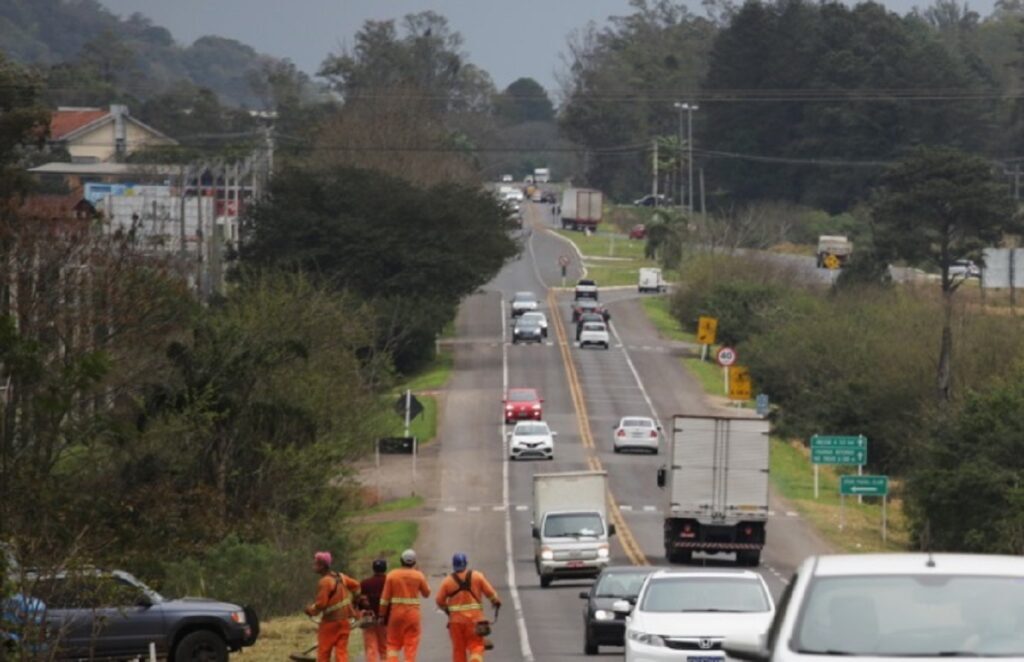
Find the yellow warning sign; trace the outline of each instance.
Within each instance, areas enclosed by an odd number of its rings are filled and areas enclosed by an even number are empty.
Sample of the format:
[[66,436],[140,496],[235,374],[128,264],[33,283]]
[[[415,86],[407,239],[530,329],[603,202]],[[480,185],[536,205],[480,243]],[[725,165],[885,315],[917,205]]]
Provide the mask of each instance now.
[[718,323],[716,318],[701,316],[698,321],[697,340],[698,344],[709,345],[714,344],[716,340],[717,324]]
[[741,366],[731,366],[728,368],[729,388],[729,398],[732,400],[738,400],[744,401],[752,399],[752,384],[748,368]]
[[826,268],[830,270],[835,270],[840,268],[841,263],[837,255],[829,254],[824,258],[823,263]]

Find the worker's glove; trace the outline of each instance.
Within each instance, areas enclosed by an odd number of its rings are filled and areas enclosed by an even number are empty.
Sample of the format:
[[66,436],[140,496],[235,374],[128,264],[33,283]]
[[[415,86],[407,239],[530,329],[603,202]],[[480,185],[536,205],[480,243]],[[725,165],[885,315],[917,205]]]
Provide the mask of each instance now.
[[315,615],[316,613],[316,608],[315,604],[310,604],[312,605],[307,606],[304,611],[307,615],[311,617]]
[[493,607],[496,609],[500,608],[502,606],[502,602],[498,599],[493,599],[492,602]]

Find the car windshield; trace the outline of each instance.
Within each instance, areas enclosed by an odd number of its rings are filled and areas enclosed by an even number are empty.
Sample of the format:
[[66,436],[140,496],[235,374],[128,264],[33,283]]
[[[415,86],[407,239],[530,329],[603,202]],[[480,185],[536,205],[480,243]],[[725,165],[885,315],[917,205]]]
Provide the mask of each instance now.
[[545,519],[544,532],[544,537],[594,537],[603,535],[604,527],[601,519],[597,514],[578,513],[551,514]]
[[635,598],[638,594],[648,573],[632,572],[610,572],[601,575],[594,592],[594,597],[623,598]]
[[534,294],[529,292],[520,292],[515,294],[513,301],[521,303],[529,302],[533,302],[537,299]]
[[549,428],[543,424],[538,424],[534,424],[518,425],[515,429],[515,434],[520,435],[530,436],[545,435],[549,434]]
[[537,399],[534,393],[530,391],[512,391],[509,396],[509,400],[515,402],[531,402]]
[[542,313],[532,312],[531,313],[527,313],[522,316],[521,320],[529,320],[534,321],[538,323],[545,319]]
[[631,427],[650,428],[654,427],[653,421],[646,419],[639,418],[635,419],[623,419],[622,427]]
[[810,584],[791,644],[796,651],[809,654],[884,657],[1024,657],[1024,577],[923,575],[919,576],[853,576],[817,578]]
[[520,319],[518,323],[517,322],[517,327],[522,328],[530,328],[535,329],[539,327],[537,320],[529,319]]
[[654,579],[649,584],[643,600],[642,611],[664,613],[687,612],[737,612],[748,613],[769,611],[770,605],[761,582],[756,579],[741,577],[680,577]]

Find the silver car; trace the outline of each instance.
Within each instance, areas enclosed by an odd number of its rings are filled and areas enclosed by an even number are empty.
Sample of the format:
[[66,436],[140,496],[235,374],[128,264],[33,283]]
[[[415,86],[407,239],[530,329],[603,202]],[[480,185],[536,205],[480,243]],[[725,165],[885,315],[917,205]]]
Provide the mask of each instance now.
[[622,418],[617,425],[613,427],[613,446],[614,452],[618,453],[625,449],[636,449],[649,451],[655,454],[659,452],[661,433],[661,427],[650,417],[634,417],[628,416]]
[[910,659],[935,661],[951,658],[1024,658],[1024,557],[914,553],[908,554],[848,555],[811,557],[801,565],[780,601],[779,610],[766,634],[745,633],[726,638],[724,649],[730,658],[752,662],[821,662],[830,658],[878,660]]
[[537,324],[541,328],[544,339],[548,337],[548,321],[545,314],[539,311],[532,311],[521,314],[520,320],[527,321],[531,321]]
[[510,459],[515,460],[530,458],[552,460],[554,456],[554,438],[557,434],[543,421],[521,421],[515,425],[512,432],[508,434],[508,452]]

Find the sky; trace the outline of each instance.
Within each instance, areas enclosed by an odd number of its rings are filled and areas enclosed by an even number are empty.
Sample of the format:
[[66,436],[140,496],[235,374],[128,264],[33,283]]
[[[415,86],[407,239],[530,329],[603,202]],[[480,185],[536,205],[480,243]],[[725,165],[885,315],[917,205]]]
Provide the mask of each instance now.
[[[314,74],[326,55],[352,43],[352,37],[366,19],[389,19],[429,9],[446,16],[454,30],[462,34],[470,61],[488,71],[499,89],[521,76],[532,77],[549,89],[557,89],[556,74],[562,67],[561,57],[569,34],[593,20],[601,26],[609,16],[629,14],[629,0],[99,0],[122,17],[138,11],[169,30],[180,43],[187,44],[204,35],[212,34],[237,39],[268,55],[290,58],[302,70]],[[903,14],[915,6],[927,6],[931,0],[883,0],[888,7]],[[984,16],[991,12],[994,0],[968,0],[970,7]],[[701,13],[700,0],[687,0],[694,12]]]

